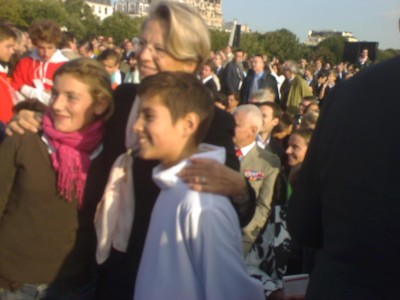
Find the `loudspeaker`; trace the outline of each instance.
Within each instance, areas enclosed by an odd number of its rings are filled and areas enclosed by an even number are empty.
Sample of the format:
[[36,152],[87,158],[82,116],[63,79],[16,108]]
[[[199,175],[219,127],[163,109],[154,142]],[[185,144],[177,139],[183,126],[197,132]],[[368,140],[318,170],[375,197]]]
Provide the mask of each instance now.
[[240,48],[240,39],[241,29],[241,25],[237,24],[235,27],[235,30],[233,40],[232,47],[235,48]]

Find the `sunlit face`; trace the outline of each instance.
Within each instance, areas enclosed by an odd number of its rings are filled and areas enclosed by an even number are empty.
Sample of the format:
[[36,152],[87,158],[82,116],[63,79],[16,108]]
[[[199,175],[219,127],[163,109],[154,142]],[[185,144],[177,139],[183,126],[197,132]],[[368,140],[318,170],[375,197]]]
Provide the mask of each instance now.
[[221,56],[217,54],[213,59],[215,65],[219,67],[220,66],[222,65],[222,61]]
[[112,58],[109,58],[102,61],[101,62],[104,66],[108,74],[110,75],[114,73],[119,70],[119,65],[116,61],[116,60]]
[[140,44],[137,55],[139,70],[141,78],[156,74],[162,71],[175,71],[194,72],[196,67],[194,64],[191,69],[187,69],[188,65],[183,61],[173,57],[165,50],[165,39],[164,41],[165,30],[161,22],[153,19],[148,21],[142,30]]
[[313,78],[313,74],[312,73],[309,69],[305,69],[304,74],[306,78],[308,78],[312,79]]
[[212,71],[211,67],[208,65],[204,65],[202,68],[200,75],[202,79],[204,79],[212,75],[213,72]]
[[184,120],[178,119],[174,124],[170,112],[158,96],[151,97],[141,96],[140,99],[140,103],[139,114],[133,127],[134,132],[137,134],[138,140],[138,154],[141,158],[145,159],[160,160],[164,166],[168,166],[173,165],[180,160],[180,156],[185,145],[184,132]]
[[331,84],[335,83],[336,79],[336,76],[332,74],[329,74],[327,80],[328,83]]
[[0,42],[0,61],[7,62],[9,62],[12,56],[15,51],[14,50],[15,40],[12,38],[7,38],[9,39],[4,39],[4,40]]
[[304,138],[296,134],[292,134],[289,139],[288,144],[288,146],[286,150],[286,154],[288,155],[288,165],[292,167],[301,164],[304,160],[307,150],[308,146]]
[[57,49],[56,45],[53,43],[48,43],[40,40],[36,42],[36,46],[39,57],[44,61],[49,61],[50,59],[56,51]]
[[242,62],[244,55],[245,54],[241,51],[236,51],[235,54],[235,62],[239,63]]
[[74,132],[82,130],[95,121],[97,117],[103,113],[104,109],[99,102],[94,102],[87,84],[79,81],[69,74],[65,74],[55,77],[50,104],[50,111],[54,124],[55,129],[62,132]]
[[252,60],[252,67],[253,69],[257,74],[263,71],[264,67],[264,62],[262,58],[263,57],[255,56]]
[[239,148],[242,148],[249,145],[255,140],[255,136],[253,135],[251,126],[249,121],[247,117],[244,113],[238,113],[234,115],[236,125],[235,128],[235,135],[233,139],[234,144]]
[[263,119],[263,123],[261,131],[261,133],[266,133],[270,134],[275,126],[279,123],[279,122],[278,118],[274,118],[273,113],[273,109],[270,107],[266,105],[259,106],[262,113]]

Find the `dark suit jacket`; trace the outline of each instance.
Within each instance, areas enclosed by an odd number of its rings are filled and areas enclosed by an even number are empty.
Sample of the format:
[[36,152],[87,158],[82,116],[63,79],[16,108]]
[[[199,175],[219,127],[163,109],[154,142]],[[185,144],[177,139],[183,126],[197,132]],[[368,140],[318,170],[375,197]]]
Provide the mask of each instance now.
[[400,206],[399,185],[400,181],[399,128],[398,116],[400,109],[400,101],[395,100],[400,96],[400,56],[380,64],[372,66],[356,76],[341,83],[325,101],[315,132],[310,144],[288,211],[288,226],[291,235],[300,245],[319,248],[306,299],[399,299],[398,285],[400,264]]
[[286,157],[285,150],[282,145],[276,138],[272,137],[271,137],[269,142],[265,149],[277,155],[280,159],[281,165],[285,165],[284,164],[286,161]]
[[[98,267],[98,278],[96,294],[96,300],[105,299],[132,300],[136,274],[138,269],[153,206],[159,194],[159,189],[152,180],[152,169],[159,163],[155,161],[149,161],[135,158],[133,168],[135,199],[135,216],[127,252],[123,254],[113,249],[109,258],[104,264]],[[85,197],[100,199],[106,183],[110,169],[117,156],[125,151],[124,141],[125,137],[125,129],[130,110],[136,95],[136,84],[122,84],[114,91],[115,110],[113,115],[107,124],[104,140],[104,149],[101,155],[93,161],[89,171],[85,193]],[[239,171],[240,166],[235,153],[232,139],[234,132],[235,123],[231,114],[216,108],[212,124],[204,142],[225,147],[227,151],[227,158],[226,165]],[[241,221],[245,224],[250,221],[254,212],[254,205],[253,210],[249,210],[248,215],[244,216]],[[255,204],[255,195],[251,195],[254,202]]]
[[[265,70],[262,77],[258,79],[258,89],[262,89],[268,87],[272,89],[274,91],[275,95],[275,103],[279,104],[279,95],[276,78],[267,72]],[[253,79],[256,75],[254,71],[250,70],[247,77],[244,79],[240,92],[240,104],[244,104],[248,103],[251,91],[251,87],[253,83]]]
[[212,95],[212,97],[214,101],[218,99],[218,89],[216,84],[213,78],[211,78],[203,84],[211,91]]
[[241,68],[233,61],[232,61],[228,63],[220,74],[221,84],[221,90],[226,94],[239,91],[239,86],[241,81],[243,81],[243,74]]

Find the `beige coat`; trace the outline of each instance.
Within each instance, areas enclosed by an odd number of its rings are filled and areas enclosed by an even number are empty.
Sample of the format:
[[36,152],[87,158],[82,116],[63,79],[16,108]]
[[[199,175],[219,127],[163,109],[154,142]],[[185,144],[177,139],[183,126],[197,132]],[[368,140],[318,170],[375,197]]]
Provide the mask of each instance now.
[[246,156],[243,157],[240,163],[240,172],[248,179],[256,194],[256,207],[254,215],[252,219],[247,226],[242,229],[243,235],[243,247],[244,255],[247,255],[251,247],[267,220],[271,207],[274,186],[276,178],[280,170],[279,158],[274,154],[255,145]]

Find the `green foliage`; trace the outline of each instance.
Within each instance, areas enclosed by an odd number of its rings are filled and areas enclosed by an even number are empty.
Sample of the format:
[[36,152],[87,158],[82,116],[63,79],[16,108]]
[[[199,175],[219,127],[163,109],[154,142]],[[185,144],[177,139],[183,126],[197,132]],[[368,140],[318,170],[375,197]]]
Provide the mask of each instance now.
[[249,33],[241,34],[241,41],[240,48],[244,50],[246,52],[251,55],[262,53],[263,54],[266,52],[265,47],[261,39],[261,35],[260,34],[256,32],[257,33]]
[[329,62],[334,65],[337,64],[342,61],[345,46],[345,42],[346,42],[345,38],[341,36],[333,36],[335,37],[331,37],[327,38],[318,44],[316,48],[315,55],[317,57],[322,57],[325,62]]
[[0,21],[9,23],[19,27],[27,27],[28,25],[25,20],[21,17],[22,8],[19,1],[17,0],[0,0]]
[[216,51],[224,48],[228,45],[230,33],[218,30],[210,30],[211,48],[212,50]]
[[[90,38],[99,35],[112,36],[117,44],[121,44],[124,39],[138,36],[144,18],[132,18],[120,12],[116,12],[102,22],[93,13],[91,8],[82,0],[0,0],[0,20],[14,25],[22,29],[27,29],[34,20],[45,18],[56,20],[59,24],[75,34],[78,40],[85,38]],[[326,61],[336,64],[342,60],[345,41],[343,37],[339,36],[327,38],[315,47],[309,47],[300,43],[296,35],[286,29],[280,29],[275,31],[263,33],[256,32],[252,33],[242,33],[240,48],[251,55],[259,53],[277,57],[282,61],[289,59],[297,60],[304,58],[315,60],[317,57],[321,57]],[[224,48],[228,43],[230,33],[216,30],[210,30],[211,46],[214,51]],[[377,61],[381,61],[400,54],[400,50],[390,49],[378,50]]]
[[106,36],[111,36],[114,38],[114,42],[118,45],[122,43],[125,38],[129,38],[130,39],[134,37],[139,35],[141,24],[143,20],[142,18],[131,18],[127,15],[123,13],[119,12],[115,12],[113,15],[104,19],[100,27],[101,29],[101,33]]
[[29,26],[34,20],[43,19],[49,19],[57,21],[61,26],[65,25],[67,18],[68,20],[68,15],[64,8],[61,0],[48,0],[44,1],[28,0],[20,0],[22,11],[21,17]]
[[391,49],[381,50],[378,49],[376,62],[380,62],[396,56],[399,56],[400,54],[400,49],[393,49],[389,48]]
[[65,9],[69,17],[65,24],[69,31],[73,32],[79,41],[83,38],[90,37],[97,35],[97,32],[100,25],[100,21],[98,17],[94,15],[91,8],[81,0],[65,0],[64,5]]

